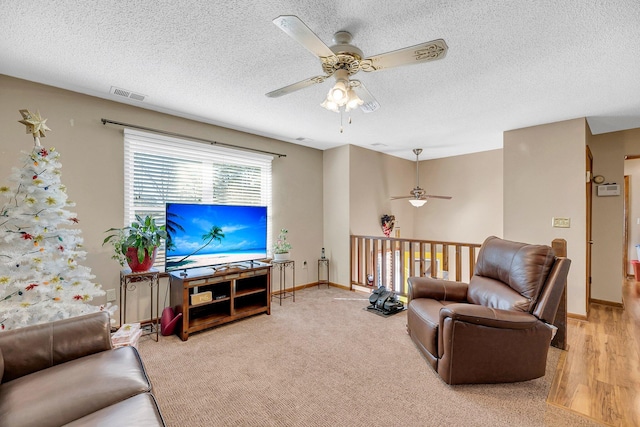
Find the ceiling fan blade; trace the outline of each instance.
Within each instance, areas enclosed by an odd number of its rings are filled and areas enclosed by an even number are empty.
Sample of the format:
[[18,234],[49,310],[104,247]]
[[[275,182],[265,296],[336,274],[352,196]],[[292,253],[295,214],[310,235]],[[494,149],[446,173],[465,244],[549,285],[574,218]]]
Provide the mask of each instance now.
[[380,104],[366,88],[362,82],[358,80],[351,80],[351,85],[360,99],[364,102],[360,107],[363,112],[368,113],[373,112],[380,108]]
[[418,197],[412,196],[394,196],[390,197],[391,200],[408,199],[412,199],[423,200],[429,198],[444,199],[448,200],[452,199],[452,196],[447,196],[429,195],[426,195]]
[[443,39],[439,39],[394,51],[377,55],[367,58],[362,61],[362,71],[373,71],[406,65],[419,63],[441,59],[445,57],[448,49],[447,45]]
[[310,86],[314,84],[322,83],[329,76],[315,76],[299,82],[292,84],[270,92],[266,94],[267,97],[276,98],[305,88]]
[[301,44],[315,55],[321,58],[336,56],[329,48],[306,24],[296,16],[292,15],[283,15],[274,19],[273,23],[279,27],[283,31],[292,38]]

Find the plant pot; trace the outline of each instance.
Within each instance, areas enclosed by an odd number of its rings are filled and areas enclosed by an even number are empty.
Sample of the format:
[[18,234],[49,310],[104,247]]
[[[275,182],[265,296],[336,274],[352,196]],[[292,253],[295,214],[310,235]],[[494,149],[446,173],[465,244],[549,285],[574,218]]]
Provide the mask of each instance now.
[[137,248],[131,247],[128,248],[126,256],[128,265],[132,272],[142,272],[150,270],[154,263],[157,253],[157,248],[154,248],[152,255],[150,257],[147,250],[145,250],[145,257],[142,263],[139,262],[137,255]]
[[274,260],[277,261],[284,261],[289,260],[290,255],[287,251],[287,253],[275,253],[274,256]]

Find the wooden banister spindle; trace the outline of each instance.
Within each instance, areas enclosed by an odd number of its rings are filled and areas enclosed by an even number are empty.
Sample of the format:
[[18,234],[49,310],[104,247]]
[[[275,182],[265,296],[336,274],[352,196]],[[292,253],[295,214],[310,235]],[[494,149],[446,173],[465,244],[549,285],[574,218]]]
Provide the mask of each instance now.
[[457,281],[461,281],[462,275],[462,255],[461,246],[456,244],[455,249],[455,257],[456,271],[455,280]]
[[[567,299],[566,292],[567,294],[566,283],[565,285],[553,323],[558,329],[551,343],[552,346],[565,350],[567,349]],[[567,241],[564,239],[554,239],[551,245],[557,257],[567,257]]]

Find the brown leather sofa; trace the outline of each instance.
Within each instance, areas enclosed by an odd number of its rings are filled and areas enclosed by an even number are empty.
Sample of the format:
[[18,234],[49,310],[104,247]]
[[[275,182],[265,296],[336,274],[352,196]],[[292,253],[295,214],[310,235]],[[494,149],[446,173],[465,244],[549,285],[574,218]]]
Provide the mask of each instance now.
[[53,426],[164,426],[165,424],[152,391],[151,384],[137,350],[133,347],[111,348],[109,313],[99,312],[49,323],[0,332],[0,425],[8,427],[36,426],[40,427]]
[[468,284],[425,277],[409,277],[409,300],[407,316],[407,329],[413,341],[444,381],[449,384],[514,382],[528,380],[544,376],[548,351],[554,329],[549,326],[553,321],[566,283],[570,259],[556,257],[551,247],[543,245],[532,245],[504,240],[492,236],[485,240],[479,252],[473,275]]

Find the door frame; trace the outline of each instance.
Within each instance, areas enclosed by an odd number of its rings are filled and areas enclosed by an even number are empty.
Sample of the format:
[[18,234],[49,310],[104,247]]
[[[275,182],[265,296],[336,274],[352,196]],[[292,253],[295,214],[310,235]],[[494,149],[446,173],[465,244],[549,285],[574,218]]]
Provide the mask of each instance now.
[[586,281],[585,285],[586,291],[586,296],[585,300],[586,306],[586,317],[589,318],[589,310],[591,299],[591,287],[592,279],[591,274],[592,242],[592,197],[593,199],[592,186],[593,156],[588,145],[586,147],[586,191],[586,236]]
[[623,212],[624,217],[623,224],[623,261],[622,265],[623,273],[623,278],[627,279],[631,277],[628,271],[629,259],[629,230],[630,226],[629,221],[629,213],[630,191],[629,193],[630,185],[630,179],[629,175],[624,175],[624,198],[623,205],[624,203]]

